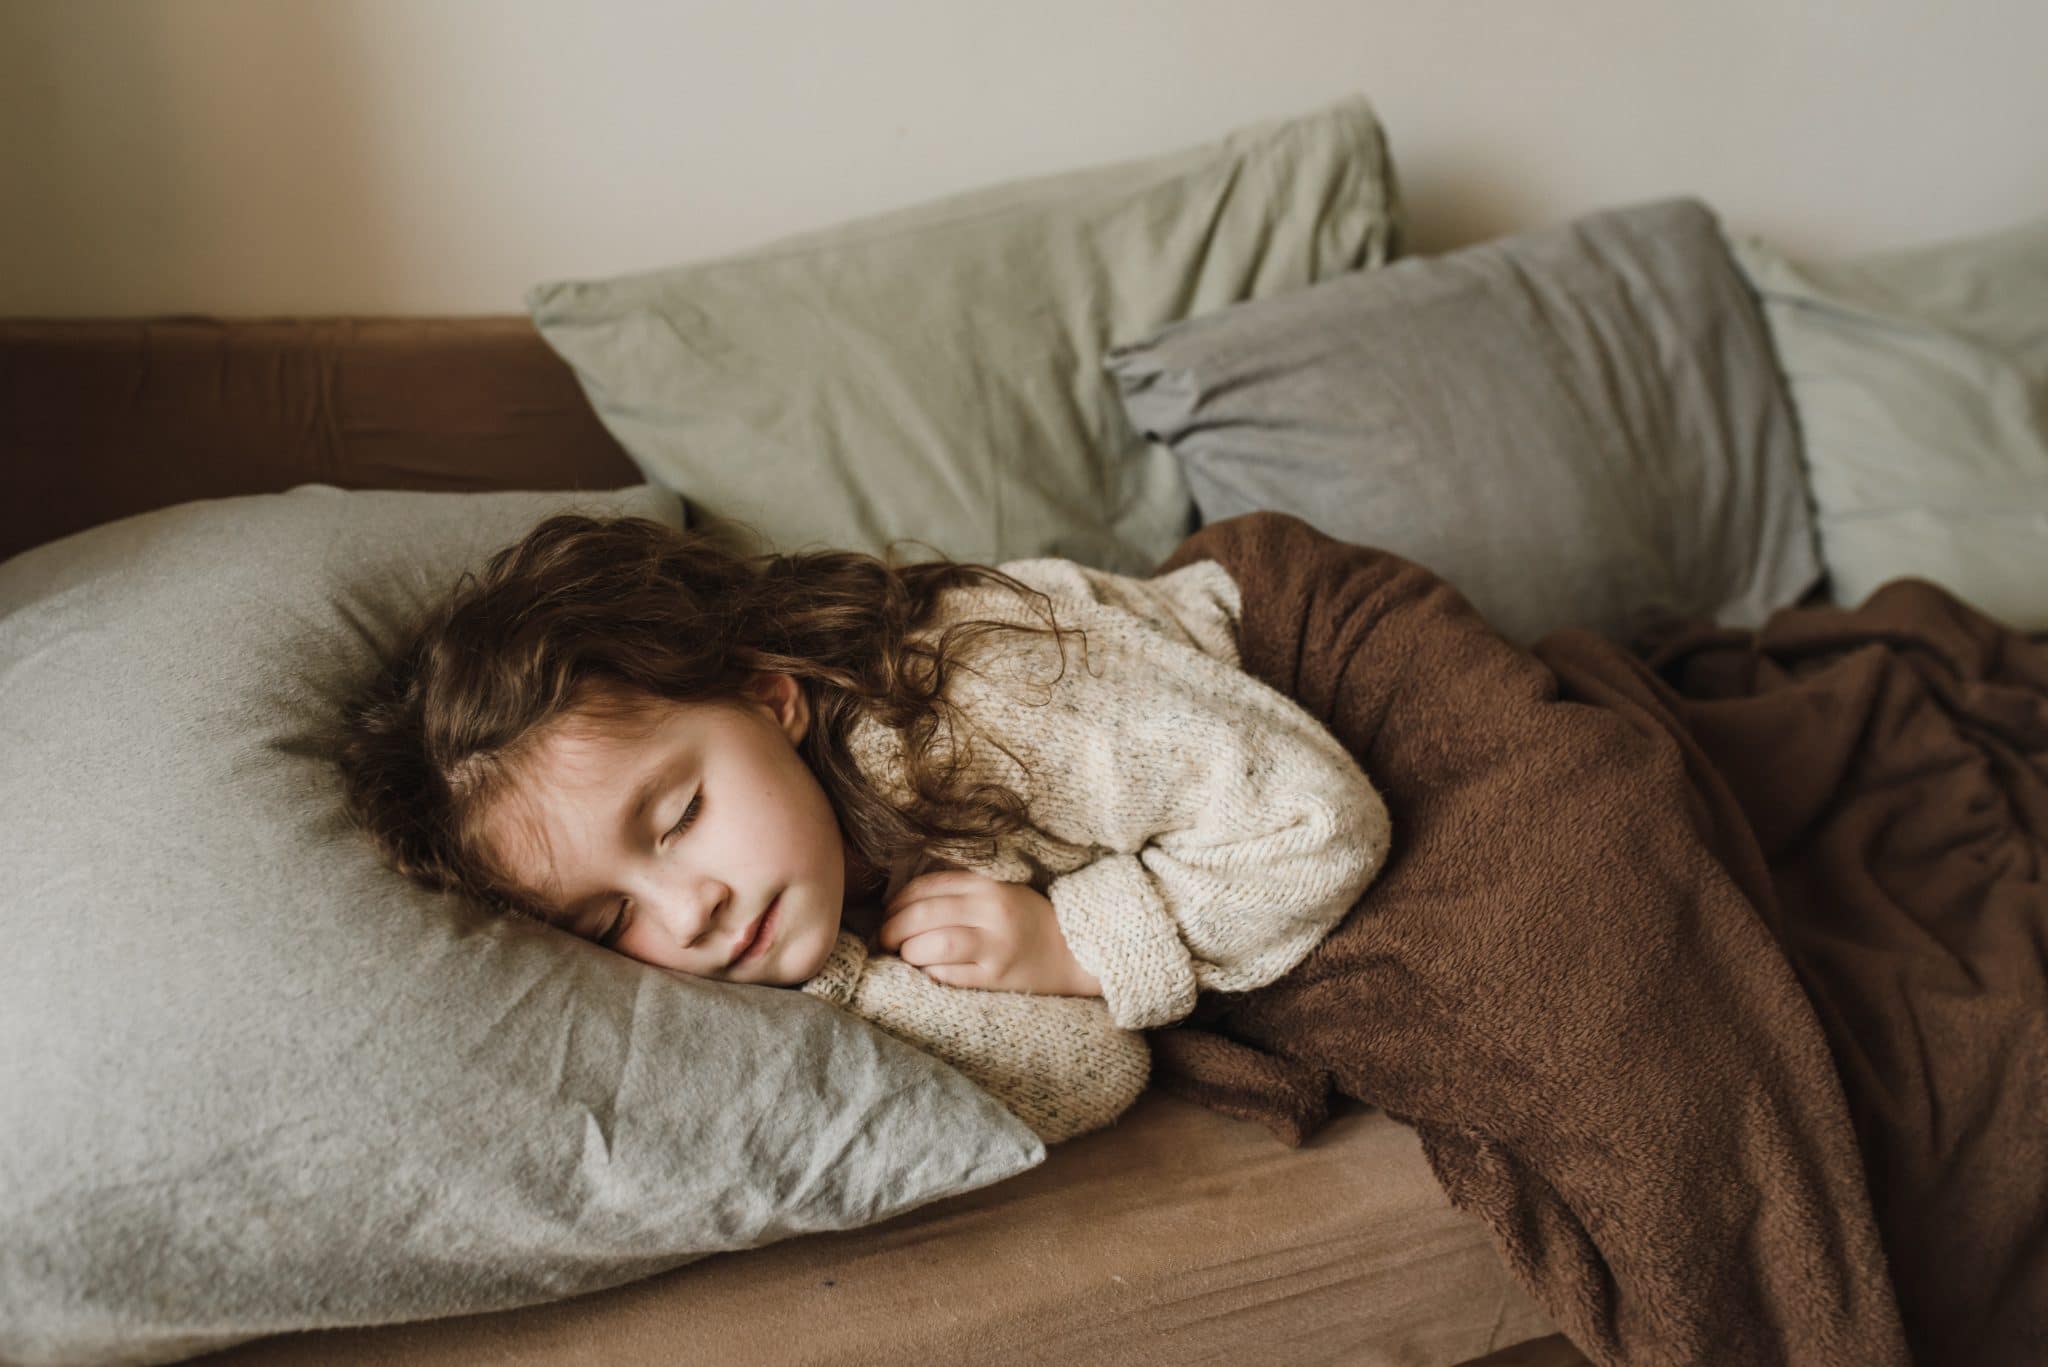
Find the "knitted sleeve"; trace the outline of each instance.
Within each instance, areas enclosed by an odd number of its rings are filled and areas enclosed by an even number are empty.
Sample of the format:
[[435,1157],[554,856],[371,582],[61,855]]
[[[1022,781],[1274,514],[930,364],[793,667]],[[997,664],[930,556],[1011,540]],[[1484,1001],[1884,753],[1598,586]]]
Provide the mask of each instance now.
[[1302,706],[1215,653],[1191,648],[1168,631],[1176,618],[1137,595],[1158,595],[1188,571],[1150,581],[1129,581],[1058,561],[1011,564],[1053,591],[1062,615],[1088,627],[1085,660],[1077,647],[1058,679],[1037,690],[968,682],[964,691],[977,716],[1029,757],[1033,771],[1028,802],[1033,825],[1063,841],[1095,849],[1094,860],[1051,879],[1045,890],[1076,960],[1100,981],[1112,1022],[1129,1031],[1170,1024],[1193,1010],[1198,989],[1241,992],[1273,981],[1300,962],[1339,922],[1379,873],[1390,845],[1389,811],[1353,756]]
[[1138,1098],[1149,1080],[1150,1048],[1142,1035],[1115,1027],[1101,999],[972,990],[942,985],[896,956],[871,952],[859,937],[843,930],[823,968],[801,990],[832,1002],[953,1067],[997,1098],[1049,1145],[1109,1125]]

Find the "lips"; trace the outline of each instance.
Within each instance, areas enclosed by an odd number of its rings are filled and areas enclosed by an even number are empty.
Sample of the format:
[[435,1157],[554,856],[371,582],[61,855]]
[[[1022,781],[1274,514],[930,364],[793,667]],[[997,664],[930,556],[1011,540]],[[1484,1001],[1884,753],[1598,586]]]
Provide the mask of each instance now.
[[771,901],[764,913],[749,929],[740,949],[736,952],[728,967],[733,966],[751,957],[768,944],[768,935],[775,927],[772,923],[779,905],[780,892]]

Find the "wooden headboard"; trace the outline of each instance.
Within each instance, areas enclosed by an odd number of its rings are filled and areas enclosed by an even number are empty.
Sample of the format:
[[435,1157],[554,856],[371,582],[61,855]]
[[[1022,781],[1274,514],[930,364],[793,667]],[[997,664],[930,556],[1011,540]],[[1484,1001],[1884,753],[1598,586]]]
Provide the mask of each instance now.
[[99,523],[192,499],[278,491],[311,481],[351,488],[446,490],[618,488],[644,480],[593,414],[572,373],[523,316],[451,318],[0,320],[0,558]]

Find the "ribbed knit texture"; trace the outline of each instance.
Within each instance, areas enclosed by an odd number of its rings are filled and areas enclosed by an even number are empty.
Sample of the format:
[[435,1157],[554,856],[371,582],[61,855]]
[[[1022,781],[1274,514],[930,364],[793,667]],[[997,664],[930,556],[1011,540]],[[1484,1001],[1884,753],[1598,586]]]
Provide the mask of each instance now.
[[[1003,838],[993,859],[967,866],[995,880],[1028,883],[1048,896],[1074,957],[1104,985],[1102,999],[991,992],[947,986],[844,931],[823,971],[803,986],[952,1064],[1006,1104],[1049,1144],[1109,1124],[1144,1090],[1150,1055],[1140,1031],[1184,1018],[1201,988],[1232,993],[1268,984],[1298,964],[1347,912],[1382,868],[1391,838],[1387,808],[1351,755],[1300,705],[1241,670],[1236,631],[1241,599],[1228,571],[1208,560],[1151,580],[1120,576],[1056,558],[1006,562],[998,568],[1047,595],[1060,627],[1086,631],[1060,648],[1047,636],[1006,632],[974,637],[946,688],[968,728],[940,745],[959,748],[971,777],[1006,784],[1025,800],[1028,826]],[[1043,626],[1039,604],[998,585],[949,589],[924,639],[956,621],[985,618]],[[869,719],[848,735],[852,758],[882,791],[907,801],[900,736]]]
[[826,998],[954,1067],[996,1097],[1049,1145],[1109,1124],[1135,1101],[1149,1081],[1150,1049],[1143,1035],[1114,1027],[1100,999],[964,989],[941,984],[895,955],[873,954],[858,936],[843,931],[823,969],[802,990]]

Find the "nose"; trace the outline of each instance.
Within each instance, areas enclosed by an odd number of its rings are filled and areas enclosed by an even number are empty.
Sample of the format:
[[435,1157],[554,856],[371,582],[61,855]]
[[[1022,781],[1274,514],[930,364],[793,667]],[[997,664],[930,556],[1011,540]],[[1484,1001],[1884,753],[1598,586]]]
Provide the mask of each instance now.
[[643,905],[655,911],[665,929],[679,944],[690,945],[702,940],[716,925],[733,897],[730,887],[715,879],[696,875],[670,879],[665,884],[647,889],[643,897]]

